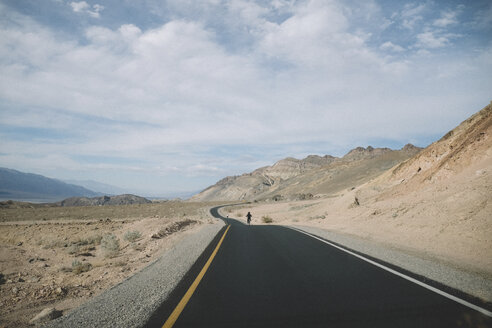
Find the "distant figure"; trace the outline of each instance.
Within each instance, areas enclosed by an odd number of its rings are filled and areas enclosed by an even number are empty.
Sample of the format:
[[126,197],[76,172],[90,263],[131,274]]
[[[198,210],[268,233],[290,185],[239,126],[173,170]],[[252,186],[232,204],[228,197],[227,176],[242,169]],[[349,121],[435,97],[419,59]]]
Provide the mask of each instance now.
[[247,221],[248,225],[249,225],[251,221],[252,215],[249,211],[246,216],[247,217]]

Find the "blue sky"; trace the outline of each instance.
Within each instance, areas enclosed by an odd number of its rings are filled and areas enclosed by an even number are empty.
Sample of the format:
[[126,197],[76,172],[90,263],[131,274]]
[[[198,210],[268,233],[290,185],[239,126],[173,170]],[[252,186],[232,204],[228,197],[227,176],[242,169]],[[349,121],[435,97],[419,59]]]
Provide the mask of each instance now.
[[0,0],[0,166],[62,179],[94,180],[118,186],[142,195],[169,195],[180,192],[201,190],[225,176],[241,174],[289,156],[300,158],[312,154],[341,156],[356,146],[372,146],[400,148],[408,142],[425,147],[492,101],[492,1],[482,1],[322,1],[162,0],[129,1]]

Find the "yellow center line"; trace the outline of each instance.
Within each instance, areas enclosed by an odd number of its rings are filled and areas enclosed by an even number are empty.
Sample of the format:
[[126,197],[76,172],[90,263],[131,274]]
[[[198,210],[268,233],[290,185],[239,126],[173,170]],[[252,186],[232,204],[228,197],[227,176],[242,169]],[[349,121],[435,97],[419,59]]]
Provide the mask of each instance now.
[[181,313],[184,309],[199,284],[217,253],[230,227],[229,224],[226,230],[220,240],[210,257],[194,281],[174,310],[161,328],[171,328],[177,320]]

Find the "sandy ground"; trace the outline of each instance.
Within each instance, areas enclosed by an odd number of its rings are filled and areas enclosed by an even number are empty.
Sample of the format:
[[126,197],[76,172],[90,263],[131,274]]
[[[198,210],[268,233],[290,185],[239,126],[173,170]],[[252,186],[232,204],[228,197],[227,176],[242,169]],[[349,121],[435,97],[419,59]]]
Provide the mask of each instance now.
[[[30,320],[44,308],[53,307],[64,312],[76,307],[92,297],[117,284],[146,266],[186,235],[196,232],[202,225],[214,222],[204,211],[187,211],[195,214],[185,216],[181,213],[168,217],[153,217],[120,219],[116,218],[73,220],[68,219],[4,222],[0,223],[0,327],[28,327]],[[119,251],[108,254],[109,246],[100,237],[112,234],[119,240]],[[138,238],[133,241],[129,239],[131,232]],[[162,238],[151,238],[160,232]]]
[[[374,241],[410,253],[444,262],[454,267],[492,279],[492,158],[469,167],[460,173],[451,177],[444,183],[430,183],[413,191],[398,195],[386,195],[380,191],[387,186],[381,186],[383,179],[379,179],[333,196],[306,201],[292,202],[259,203],[222,209],[223,214],[246,221],[245,216],[249,210],[253,215],[253,224],[264,224],[263,216],[273,220],[273,224],[313,226]],[[356,197],[360,205],[355,204]]]

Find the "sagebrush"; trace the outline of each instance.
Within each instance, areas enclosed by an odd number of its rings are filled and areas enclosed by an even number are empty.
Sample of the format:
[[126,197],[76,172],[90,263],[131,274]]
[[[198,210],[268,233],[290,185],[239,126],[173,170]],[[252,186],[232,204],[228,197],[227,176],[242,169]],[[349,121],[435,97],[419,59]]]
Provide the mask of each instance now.
[[80,274],[80,273],[89,271],[92,269],[92,265],[90,263],[86,262],[81,262],[78,260],[74,260],[72,263],[72,272],[76,274]]
[[101,242],[101,248],[103,252],[105,257],[115,257],[119,252],[120,248],[119,239],[113,234],[107,234],[102,237]]

